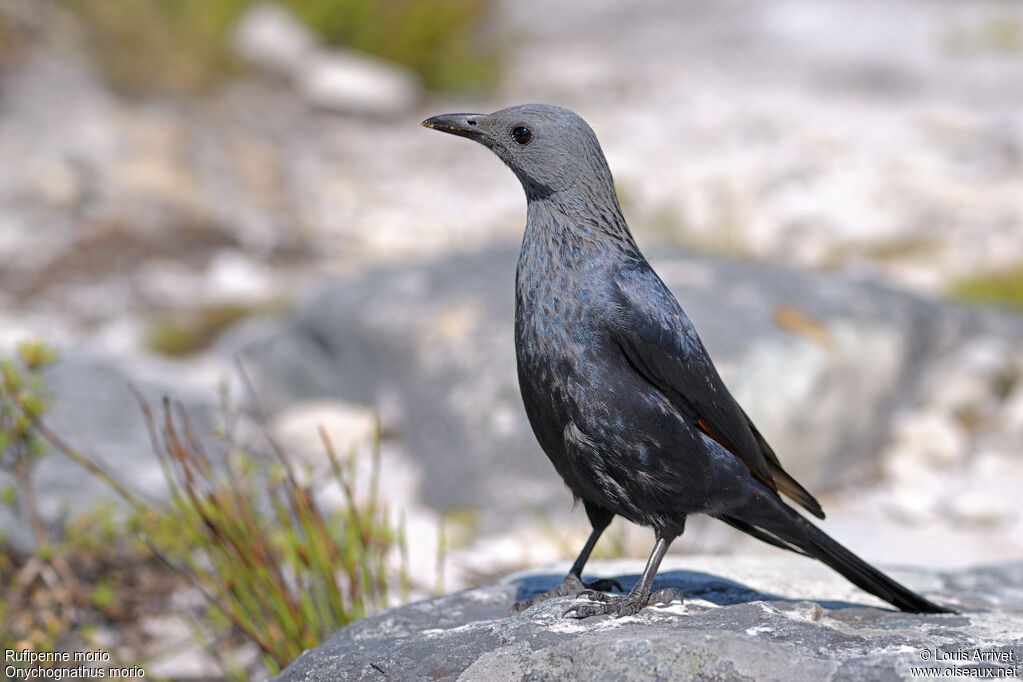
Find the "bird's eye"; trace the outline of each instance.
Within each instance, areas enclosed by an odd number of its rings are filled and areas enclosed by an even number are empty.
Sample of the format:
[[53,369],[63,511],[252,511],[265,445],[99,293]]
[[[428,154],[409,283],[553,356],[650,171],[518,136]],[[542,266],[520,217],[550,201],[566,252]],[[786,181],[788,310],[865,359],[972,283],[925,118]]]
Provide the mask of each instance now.
[[530,129],[524,126],[516,126],[511,132],[511,134],[516,143],[520,145],[526,145],[532,140],[533,135]]

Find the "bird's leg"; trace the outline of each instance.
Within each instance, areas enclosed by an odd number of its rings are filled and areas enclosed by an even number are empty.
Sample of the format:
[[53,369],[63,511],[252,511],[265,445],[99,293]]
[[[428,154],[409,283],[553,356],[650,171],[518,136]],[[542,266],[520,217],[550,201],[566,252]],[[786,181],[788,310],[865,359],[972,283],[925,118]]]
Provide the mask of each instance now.
[[583,568],[587,562],[596,543],[613,518],[613,514],[595,514],[589,513],[590,519],[593,524],[593,529],[585,545],[564,580],[557,587],[528,599],[515,602],[510,608],[511,613],[520,612],[540,602],[562,596],[575,596],[592,591],[605,590],[610,591],[614,586],[620,591],[624,591],[621,585],[617,580],[600,579],[587,583],[583,583],[581,576]]
[[635,614],[645,606],[656,604],[667,604],[676,599],[683,601],[682,591],[677,588],[664,589],[651,594],[651,586],[659,566],[670,544],[672,539],[659,536],[641,578],[628,595],[614,596],[590,590],[584,591],[582,595],[588,597],[591,601],[575,605],[566,611],[563,615],[581,618],[597,615],[612,614],[619,617]]

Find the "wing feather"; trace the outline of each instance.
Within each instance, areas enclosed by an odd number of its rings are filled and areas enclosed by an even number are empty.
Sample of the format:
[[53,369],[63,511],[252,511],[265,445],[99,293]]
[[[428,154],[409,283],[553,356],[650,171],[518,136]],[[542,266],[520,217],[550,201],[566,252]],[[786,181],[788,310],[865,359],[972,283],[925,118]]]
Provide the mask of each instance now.
[[621,272],[617,281],[620,297],[614,334],[626,359],[646,380],[669,398],[675,406],[701,430],[742,461],[754,476],[774,492],[784,493],[820,519],[825,515],[811,494],[783,470],[776,455],[725,386],[689,319],[657,275],[648,267]]

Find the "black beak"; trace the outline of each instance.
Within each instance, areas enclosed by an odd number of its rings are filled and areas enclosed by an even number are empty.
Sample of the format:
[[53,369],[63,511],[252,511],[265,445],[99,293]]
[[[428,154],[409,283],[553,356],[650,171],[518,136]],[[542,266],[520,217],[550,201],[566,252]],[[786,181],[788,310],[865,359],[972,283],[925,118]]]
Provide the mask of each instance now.
[[480,141],[485,137],[485,133],[478,126],[479,121],[484,118],[485,114],[455,113],[435,116],[425,120],[420,124],[425,127],[460,136]]

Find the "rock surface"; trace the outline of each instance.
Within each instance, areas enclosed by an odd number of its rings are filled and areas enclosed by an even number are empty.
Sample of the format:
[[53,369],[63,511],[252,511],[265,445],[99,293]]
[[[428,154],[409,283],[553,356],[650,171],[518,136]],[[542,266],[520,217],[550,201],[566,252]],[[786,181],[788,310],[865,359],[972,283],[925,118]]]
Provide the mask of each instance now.
[[[655,585],[680,587],[687,595],[686,603],[646,609],[633,617],[574,620],[561,617],[573,599],[552,600],[510,617],[507,610],[512,601],[549,588],[561,580],[560,571],[511,579],[504,584],[481,588],[391,609],[344,628],[314,650],[307,651],[277,678],[278,682],[333,680],[673,680],[707,679],[799,682],[803,680],[906,680],[943,676],[940,670],[920,673],[919,668],[955,668],[960,673],[1023,676],[1023,562],[948,573],[893,569],[892,574],[930,596],[961,611],[960,615],[919,615],[890,611],[819,564],[797,557],[781,556],[767,560],[716,557],[668,558]],[[620,576],[627,589],[638,577],[642,563],[594,564],[594,575]],[[971,660],[975,652],[990,660]]]

